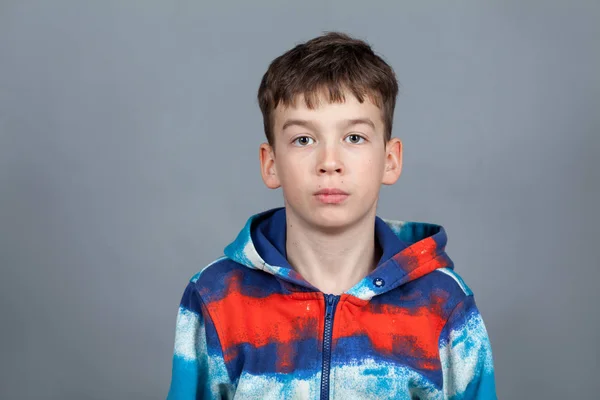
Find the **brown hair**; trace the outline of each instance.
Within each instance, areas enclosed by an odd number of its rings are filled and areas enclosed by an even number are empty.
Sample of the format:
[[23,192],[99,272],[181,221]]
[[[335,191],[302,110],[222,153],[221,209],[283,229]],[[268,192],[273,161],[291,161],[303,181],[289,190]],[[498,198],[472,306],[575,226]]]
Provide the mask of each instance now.
[[294,106],[296,96],[302,94],[309,109],[314,109],[318,104],[319,94],[326,93],[329,102],[344,102],[344,90],[349,90],[361,104],[366,96],[381,109],[385,128],[384,139],[387,144],[391,137],[393,116],[398,90],[398,84],[394,71],[380,56],[376,55],[367,43],[339,32],[330,32],[296,46],[272,61],[262,79],[258,92],[258,102],[262,113],[265,133],[269,144],[274,145],[272,113],[280,103],[285,107]]

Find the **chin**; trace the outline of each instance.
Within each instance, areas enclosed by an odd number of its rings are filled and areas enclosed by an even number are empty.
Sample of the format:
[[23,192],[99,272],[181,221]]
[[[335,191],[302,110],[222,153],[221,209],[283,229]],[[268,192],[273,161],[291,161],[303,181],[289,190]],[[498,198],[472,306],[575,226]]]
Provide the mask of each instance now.
[[296,204],[285,201],[285,205],[289,212],[293,212],[297,217],[306,223],[313,226],[326,231],[331,231],[342,230],[357,223],[363,219],[370,213],[369,208],[364,207],[364,198],[351,198],[340,204],[324,204],[311,200],[304,202],[296,203]]
[[313,224],[322,228],[335,230],[343,228],[354,223],[358,219],[357,210],[352,210],[352,208],[345,206],[337,206],[330,206],[314,208],[309,211],[309,215],[307,219]]

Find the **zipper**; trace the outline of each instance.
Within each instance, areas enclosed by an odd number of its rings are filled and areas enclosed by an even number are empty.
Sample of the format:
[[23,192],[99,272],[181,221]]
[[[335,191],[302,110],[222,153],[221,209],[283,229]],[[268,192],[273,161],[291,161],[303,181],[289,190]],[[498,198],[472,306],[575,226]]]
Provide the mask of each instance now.
[[322,365],[321,388],[321,393],[320,400],[329,400],[330,376],[331,353],[332,331],[333,322],[336,306],[340,296],[324,294],[326,308],[325,315],[325,323],[323,341],[323,360]]

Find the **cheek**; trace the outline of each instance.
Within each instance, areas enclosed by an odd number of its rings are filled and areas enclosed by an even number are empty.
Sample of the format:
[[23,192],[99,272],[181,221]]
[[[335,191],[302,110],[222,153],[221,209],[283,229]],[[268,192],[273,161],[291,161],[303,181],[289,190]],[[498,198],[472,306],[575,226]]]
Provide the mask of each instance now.
[[360,186],[364,188],[369,192],[376,192],[380,185],[383,177],[383,170],[384,166],[380,159],[376,158],[369,158],[360,164],[356,170],[357,178]]
[[289,188],[290,191],[294,191],[297,185],[302,181],[305,174],[305,171],[298,167],[298,164],[293,162],[288,161],[278,166],[278,175],[283,184],[286,184]]
[[368,175],[371,177],[375,175],[381,175],[384,167],[384,162],[379,158],[374,157],[370,157],[362,163],[360,168],[363,175]]

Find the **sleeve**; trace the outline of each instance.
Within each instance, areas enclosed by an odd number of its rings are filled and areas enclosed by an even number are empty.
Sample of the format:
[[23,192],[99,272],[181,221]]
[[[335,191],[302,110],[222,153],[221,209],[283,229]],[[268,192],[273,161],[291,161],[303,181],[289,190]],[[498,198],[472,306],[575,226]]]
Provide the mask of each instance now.
[[206,309],[194,284],[190,282],[184,292],[177,315],[175,335],[174,352],[172,363],[172,375],[167,400],[218,399],[225,399],[232,398],[233,389],[225,363],[222,350],[215,327]]
[[439,350],[442,368],[444,399],[460,400],[475,399],[480,400],[497,399],[492,352],[488,334],[482,318],[476,306],[473,296],[469,295],[454,308],[447,321],[440,335],[439,342]]

